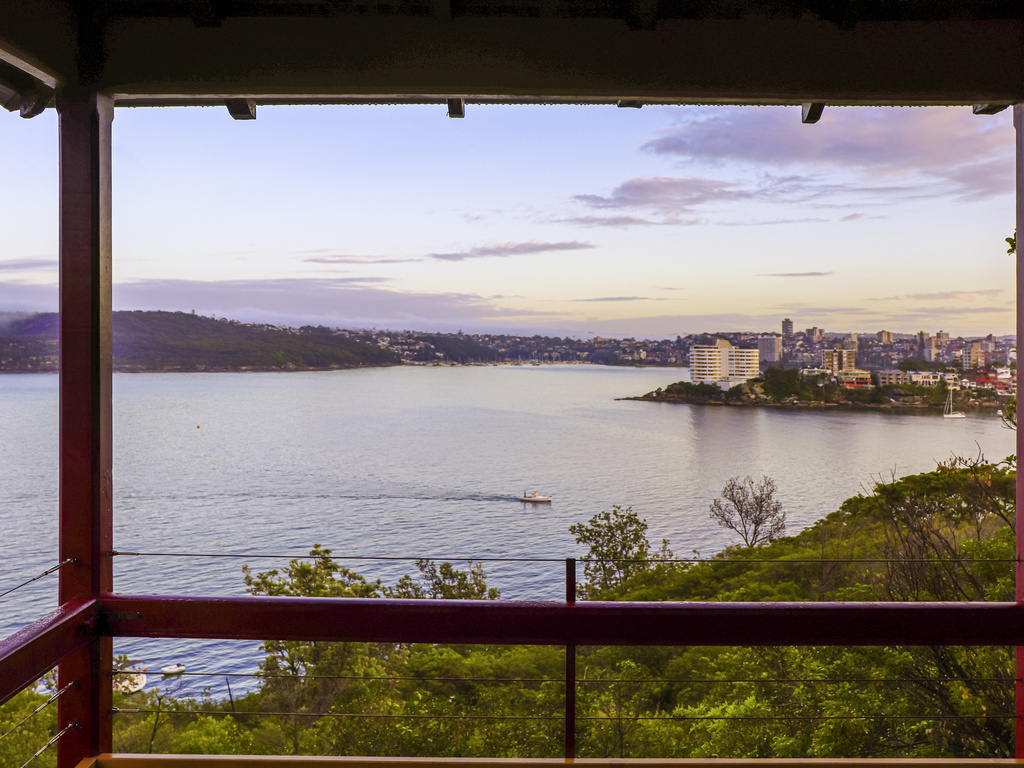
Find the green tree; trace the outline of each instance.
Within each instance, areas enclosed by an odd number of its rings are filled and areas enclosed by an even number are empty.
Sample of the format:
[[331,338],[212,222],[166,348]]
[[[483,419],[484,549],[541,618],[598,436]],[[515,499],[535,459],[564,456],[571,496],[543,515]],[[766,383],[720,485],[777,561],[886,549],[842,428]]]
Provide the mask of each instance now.
[[[274,711],[291,713],[281,717],[281,727],[292,754],[300,754],[304,735],[315,718],[329,711],[348,688],[352,678],[368,674],[380,667],[388,652],[388,647],[364,643],[332,643],[316,641],[267,641],[262,646],[267,655],[261,665],[263,703]],[[337,564],[331,557],[331,551],[316,544],[310,552],[310,561],[294,559],[284,569],[255,574],[245,565],[243,571],[247,591],[255,595],[316,597],[380,597],[380,582],[367,582],[363,576]]]
[[386,596],[395,598],[464,599],[483,599],[494,600],[500,598],[500,590],[487,586],[486,574],[480,562],[470,561],[467,570],[459,570],[451,562],[442,562],[439,567],[432,559],[417,559],[416,564],[420,572],[420,582],[408,575],[401,577],[394,588],[384,588]]
[[776,401],[791,397],[805,398],[805,387],[798,370],[794,369],[786,369],[778,367],[770,367],[765,370],[761,387],[766,395]]
[[[0,706],[0,766],[21,766],[57,732],[57,707],[55,703],[43,706],[49,697],[45,694],[37,693],[32,687],[18,693]],[[53,768],[56,764],[56,749],[52,746],[31,763],[42,768]]]
[[596,599],[604,593],[614,589],[635,575],[651,568],[655,560],[672,560],[672,553],[667,539],[663,539],[661,548],[653,557],[647,537],[648,524],[629,507],[624,508],[619,505],[613,505],[611,512],[603,511],[591,518],[586,524],[577,523],[570,526],[569,530],[575,537],[577,543],[588,546],[588,552],[583,556],[585,580],[577,589],[578,595],[584,599]]

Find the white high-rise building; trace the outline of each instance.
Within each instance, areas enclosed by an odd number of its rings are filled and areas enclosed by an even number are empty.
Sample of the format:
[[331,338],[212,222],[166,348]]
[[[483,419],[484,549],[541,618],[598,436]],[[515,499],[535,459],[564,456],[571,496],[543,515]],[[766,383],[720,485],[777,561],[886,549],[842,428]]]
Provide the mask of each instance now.
[[696,384],[703,383],[714,384],[723,389],[728,389],[759,375],[759,351],[755,349],[746,349],[734,347],[728,340],[720,339],[712,345],[696,345],[691,349],[690,360],[691,381]]

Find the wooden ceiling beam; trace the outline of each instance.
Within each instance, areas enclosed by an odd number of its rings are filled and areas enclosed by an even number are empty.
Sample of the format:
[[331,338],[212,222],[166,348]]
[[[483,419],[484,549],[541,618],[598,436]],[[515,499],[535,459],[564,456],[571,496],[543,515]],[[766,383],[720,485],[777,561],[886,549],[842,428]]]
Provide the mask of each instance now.
[[254,98],[381,96],[442,98],[461,93],[467,100],[502,97],[538,100],[602,99],[656,102],[797,104],[822,101],[831,104],[946,104],[1009,103],[1024,100],[1024,22],[859,23],[854,32],[843,32],[830,22],[786,19],[746,22],[659,22],[655,29],[638,35],[614,20],[521,19],[355,18],[348,16],[293,19],[228,19],[218,28],[198,28],[189,20],[125,20],[108,24],[102,88],[122,99],[230,95]]
[[428,0],[386,5],[366,0],[130,0],[110,0],[100,5],[72,0],[5,0],[0,3],[0,52],[20,50],[24,61],[42,62],[53,81],[78,77],[77,50],[93,85],[127,103],[199,103],[204,99],[253,98],[259,101],[351,97],[444,100],[454,93],[471,102],[479,100],[793,104],[1006,104],[1024,101],[1024,5],[998,0],[941,0],[915,4],[820,0],[736,0],[728,4],[633,0],[618,3],[523,0]]

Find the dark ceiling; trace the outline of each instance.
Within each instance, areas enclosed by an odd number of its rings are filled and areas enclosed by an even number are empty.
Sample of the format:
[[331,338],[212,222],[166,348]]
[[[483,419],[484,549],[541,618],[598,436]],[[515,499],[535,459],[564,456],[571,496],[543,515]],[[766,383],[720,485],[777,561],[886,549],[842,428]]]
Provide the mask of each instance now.
[[0,5],[0,103],[31,114],[55,87],[82,87],[114,94],[121,104],[199,104],[243,97],[262,103],[416,101],[463,101],[647,103],[1003,104],[1024,100],[1024,3],[1019,0],[500,0],[89,0],[1,0]]

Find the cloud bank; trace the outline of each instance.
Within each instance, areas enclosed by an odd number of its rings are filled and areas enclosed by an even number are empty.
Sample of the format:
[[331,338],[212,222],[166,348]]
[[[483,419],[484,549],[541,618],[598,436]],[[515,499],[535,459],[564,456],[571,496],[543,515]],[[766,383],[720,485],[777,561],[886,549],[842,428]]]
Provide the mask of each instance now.
[[800,278],[807,277],[822,277],[834,275],[834,272],[815,272],[799,272],[777,273],[763,273],[757,276],[764,277]]
[[859,210],[839,216],[836,220],[848,222],[885,215],[867,216],[862,209],[883,207],[906,201],[943,198],[958,203],[978,202],[1013,193],[1013,147],[1009,116],[980,117],[963,108],[918,110],[889,108],[827,109],[820,124],[802,125],[796,109],[759,107],[683,111],[683,117],[642,146],[643,151],[672,161],[684,174],[629,178],[603,193],[582,193],[572,196],[571,203],[602,214],[569,215],[561,221],[582,226],[630,227],[657,224],[705,223],[736,226],[826,221],[830,218],[744,217],[731,221],[722,218],[723,212],[744,206],[803,206],[823,210],[855,207]]
[[573,240],[564,242],[544,242],[530,241],[522,243],[507,243],[473,247],[463,251],[444,253],[428,253],[425,258],[443,261],[461,261],[469,259],[490,258],[505,258],[513,256],[530,255],[541,253],[579,250],[597,248],[595,244]]

